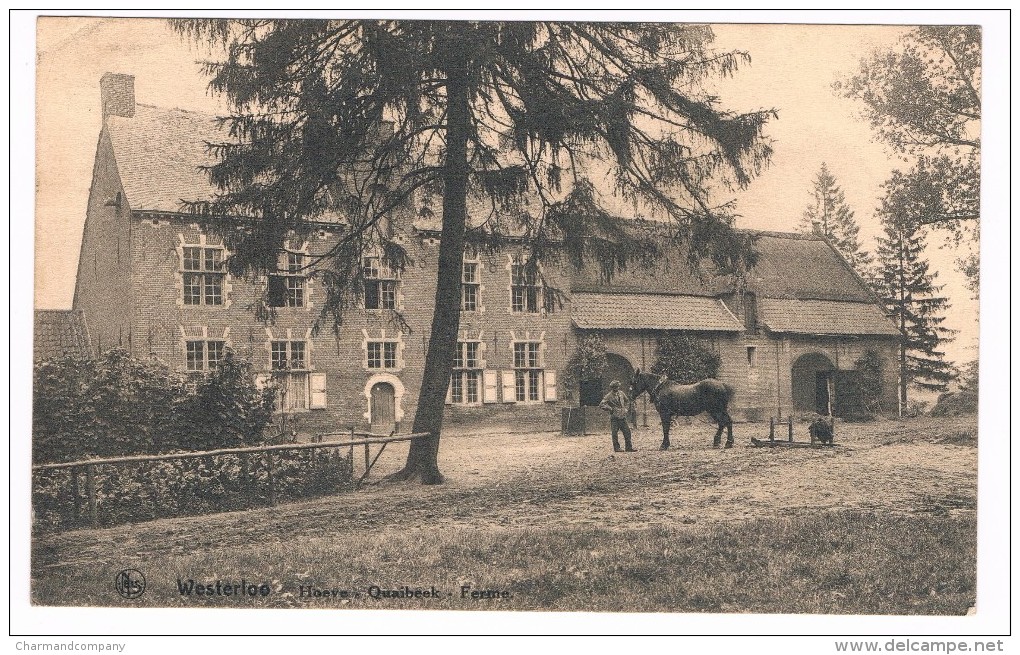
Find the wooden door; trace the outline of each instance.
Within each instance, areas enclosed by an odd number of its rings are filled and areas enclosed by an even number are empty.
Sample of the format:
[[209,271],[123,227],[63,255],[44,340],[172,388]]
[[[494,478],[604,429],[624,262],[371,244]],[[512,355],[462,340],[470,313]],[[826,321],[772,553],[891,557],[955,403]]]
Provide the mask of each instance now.
[[392,385],[385,382],[378,382],[371,388],[371,404],[370,408],[371,424],[371,431],[376,434],[390,434],[395,428],[395,393]]

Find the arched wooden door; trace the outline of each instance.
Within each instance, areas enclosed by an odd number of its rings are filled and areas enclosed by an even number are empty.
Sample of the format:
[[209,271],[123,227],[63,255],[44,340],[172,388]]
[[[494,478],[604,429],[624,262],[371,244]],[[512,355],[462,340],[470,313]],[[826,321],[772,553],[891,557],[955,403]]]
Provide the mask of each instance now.
[[395,429],[395,391],[393,386],[386,382],[378,382],[370,390],[370,401],[371,431],[376,434],[389,434]]

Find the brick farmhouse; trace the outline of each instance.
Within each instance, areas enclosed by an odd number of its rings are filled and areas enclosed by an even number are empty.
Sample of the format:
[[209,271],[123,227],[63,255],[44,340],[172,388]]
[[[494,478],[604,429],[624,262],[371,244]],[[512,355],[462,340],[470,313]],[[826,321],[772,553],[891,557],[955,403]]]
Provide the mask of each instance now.
[[[208,199],[215,193],[200,165],[212,163],[205,144],[224,139],[213,117],[135,103],[132,76],[106,73],[101,82],[104,118],[97,148],[72,310],[83,316],[94,353],[120,346],[141,357],[153,356],[194,375],[210,370],[229,348],[279,384],[281,411],[300,432],[311,434],[355,428],[386,432],[410,425],[416,406],[435,295],[438,230],[422,222],[402,221],[395,231],[412,263],[396,276],[379,256],[364,259],[367,282],[361,309],[347,317],[339,338],[327,329],[311,333],[325,294],[319,279],[304,272],[305,258],[326,251],[337,237],[339,225],[326,223],[307,241],[288,243],[277,274],[262,279],[238,279],[219,268],[229,253],[182,208],[182,201]],[[605,284],[590,271],[547,260],[537,278],[529,278],[519,265],[520,247],[511,244],[496,252],[465,253],[461,307],[440,309],[462,312],[459,354],[447,397],[449,423],[500,423],[557,430],[561,406],[576,404],[576,394],[562,385],[566,365],[580,336],[595,330],[603,334],[609,350],[609,378],[627,379],[634,368],[648,369],[655,361],[656,339],[666,331],[689,331],[710,344],[721,356],[720,378],[737,388],[734,416],[751,420],[800,412],[826,412],[839,405],[841,378],[869,348],[885,360],[884,404],[887,411],[896,411],[896,345],[899,334],[876,299],[835,250],[819,236],[760,231],[755,242],[761,258],[737,292],[732,278],[691,274],[677,252],[644,269],[626,271]],[[258,320],[251,308],[267,293],[277,313],[272,321]],[[544,284],[565,291],[563,304],[547,302]],[[407,323],[404,330],[392,319],[397,311]]]

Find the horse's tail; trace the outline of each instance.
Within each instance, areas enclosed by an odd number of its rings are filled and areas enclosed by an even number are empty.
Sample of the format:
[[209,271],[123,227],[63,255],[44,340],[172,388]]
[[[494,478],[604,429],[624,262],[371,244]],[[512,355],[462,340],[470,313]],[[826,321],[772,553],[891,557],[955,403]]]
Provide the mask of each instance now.
[[725,405],[728,406],[732,401],[736,393],[736,388],[728,383],[721,383]]

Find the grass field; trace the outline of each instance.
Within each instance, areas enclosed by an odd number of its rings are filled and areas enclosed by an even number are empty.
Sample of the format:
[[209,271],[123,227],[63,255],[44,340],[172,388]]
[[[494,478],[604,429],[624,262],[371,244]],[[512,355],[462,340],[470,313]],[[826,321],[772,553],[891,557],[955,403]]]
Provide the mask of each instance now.
[[[107,529],[36,535],[33,544],[33,602],[46,605],[391,608],[436,609],[962,615],[975,601],[976,431],[970,419],[842,425],[839,448],[820,450],[710,449],[705,428],[698,423],[678,429],[680,449],[662,453],[650,448],[657,436],[649,429],[637,434],[639,452],[625,456],[608,453],[606,436],[494,435],[444,438],[441,462],[449,481],[440,487],[380,484],[354,494],[246,512],[164,520]],[[265,584],[266,595],[182,594],[177,580],[205,585]],[[114,577],[128,567],[146,575],[146,592],[136,599],[124,599],[116,592]],[[430,597],[404,598],[384,594],[406,588],[427,591]],[[382,472],[399,467],[403,453],[387,451]]]

